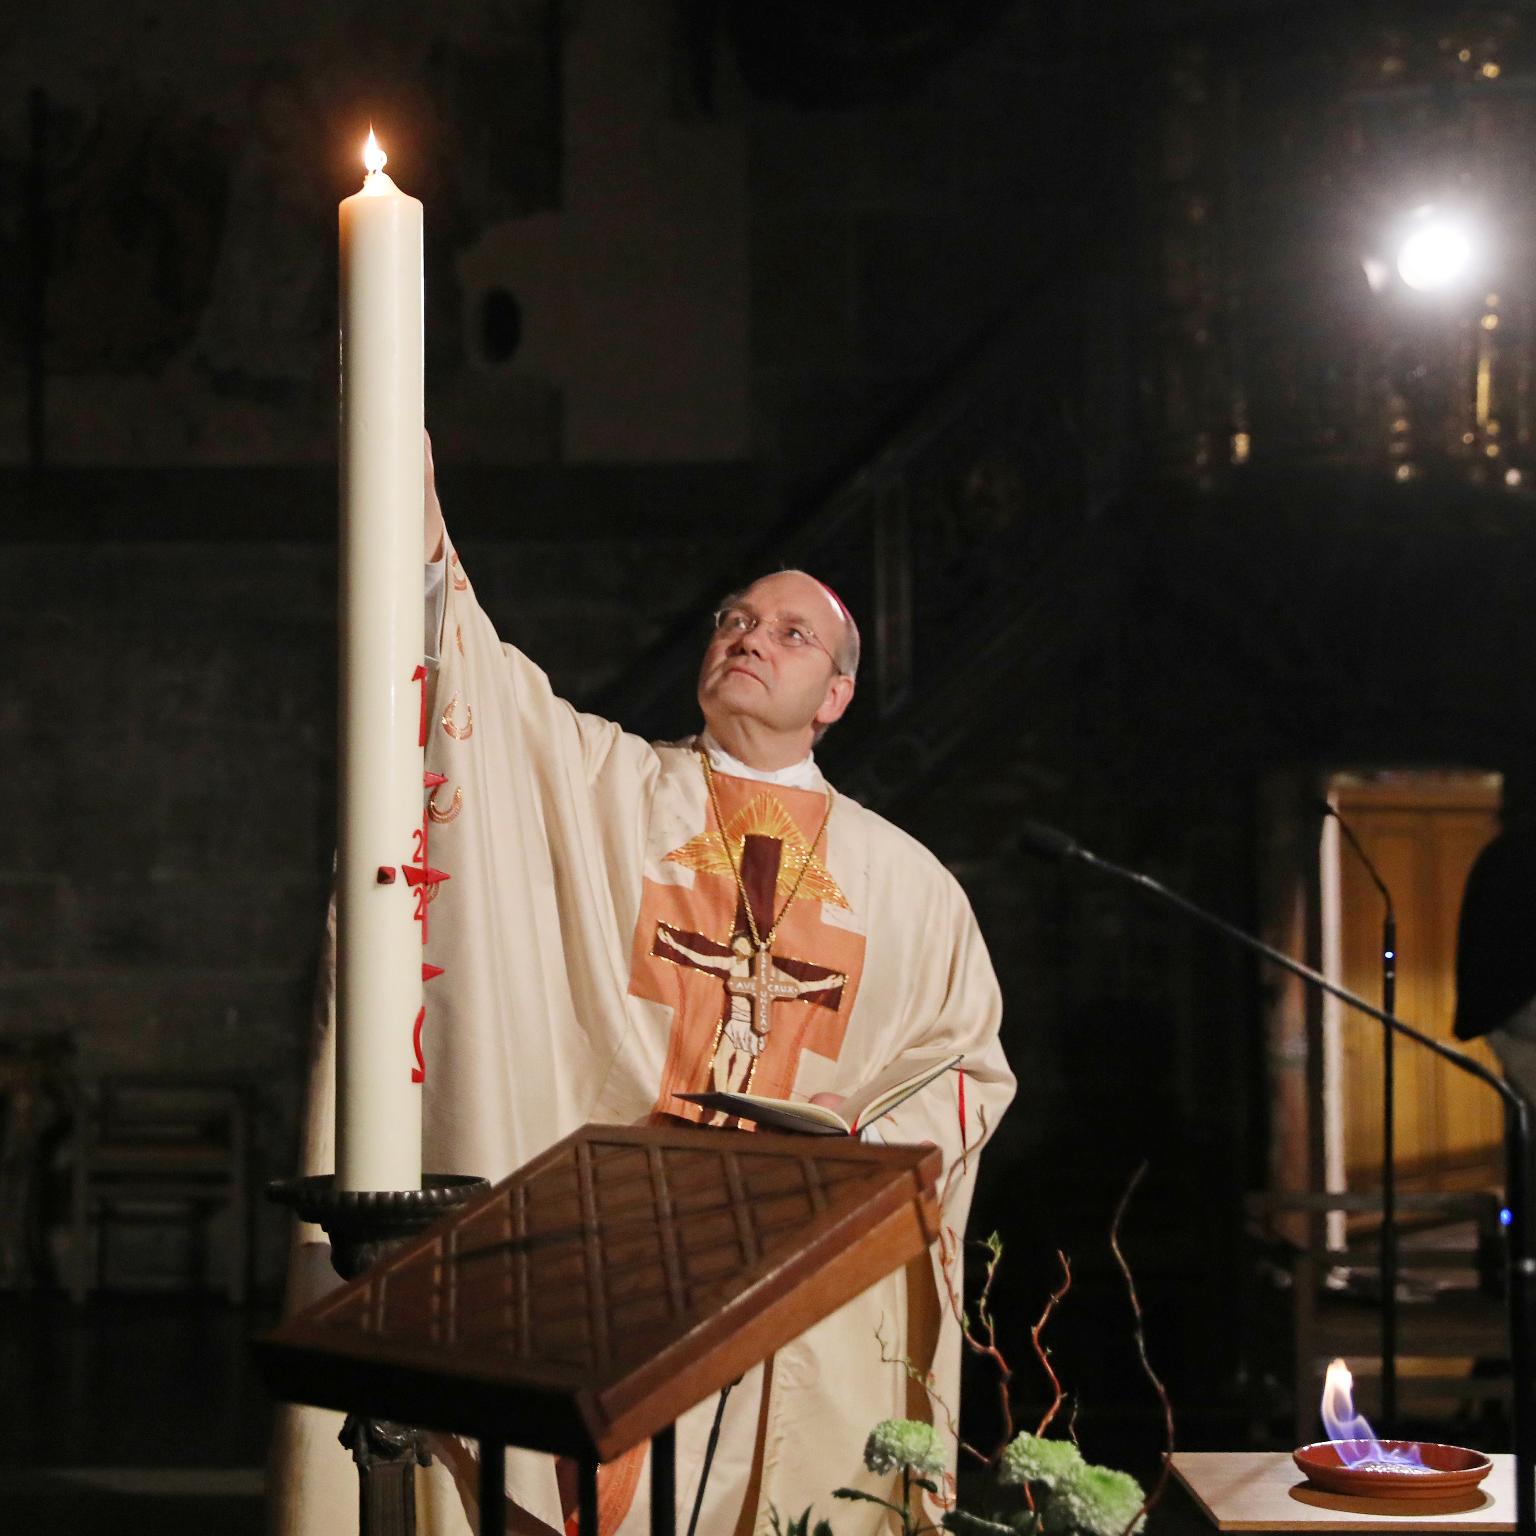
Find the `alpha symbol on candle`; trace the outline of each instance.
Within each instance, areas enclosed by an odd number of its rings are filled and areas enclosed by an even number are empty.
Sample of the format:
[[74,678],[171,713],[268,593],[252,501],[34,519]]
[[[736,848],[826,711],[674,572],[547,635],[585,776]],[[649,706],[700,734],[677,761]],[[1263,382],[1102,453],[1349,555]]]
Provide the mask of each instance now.
[[368,174],[372,175],[382,171],[387,162],[387,156],[378,143],[371,124],[363,155],[364,163]]

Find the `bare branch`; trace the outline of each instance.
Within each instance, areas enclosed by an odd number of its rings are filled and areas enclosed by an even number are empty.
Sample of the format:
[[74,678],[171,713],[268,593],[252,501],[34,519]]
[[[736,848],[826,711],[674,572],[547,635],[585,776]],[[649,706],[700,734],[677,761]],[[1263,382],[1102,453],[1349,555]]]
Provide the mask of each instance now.
[[990,1296],[1003,1250],[1001,1240],[994,1232],[985,1242],[977,1245],[986,1249],[988,1256],[982,1286],[977,1298],[977,1313],[986,1331],[985,1347],[973,1342],[971,1347],[994,1362],[998,1372],[999,1405],[1003,1424],[1003,1435],[989,1462],[995,1465],[1014,1436],[1010,1387],[1013,1374],[1012,1369],[996,1343],[996,1326],[990,1307]]
[[[984,1349],[971,1334],[969,1319],[955,1286],[954,1271],[959,1256],[960,1242],[953,1228],[942,1228],[938,1241],[941,1273],[951,1311],[960,1327],[963,1342],[976,1353],[985,1353]],[[957,1435],[957,1442],[960,1448],[984,1466],[991,1466],[996,1457],[990,1457]]]
[[1145,1159],[1133,1174],[1117,1206],[1110,1231],[1110,1247],[1124,1278],[1134,1318],[1134,1337],[1142,1369],[1154,1388],[1163,1410],[1165,1437],[1165,1450],[1162,1465],[1153,1488],[1120,1536],[1129,1536],[1140,1520],[1154,1509],[1164,1494],[1171,1472],[1171,1459],[1175,1446],[1175,1433],[1172,1406],[1166,1389],[1148,1359],[1143,1314],[1132,1272],[1120,1248],[1119,1235],[1122,1220],[1129,1203],[1147,1170]]
[[[909,1379],[922,1387],[932,1407],[943,1414],[949,1434],[959,1448],[969,1452],[985,1465],[986,1459],[984,1455],[967,1444],[960,1436],[958,1422],[953,1412],[936,1387],[936,1374],[932,1371],[921,1371],[908,1356],[888,1353],[889,1346],[883,1334],[884,1318],[883,1313],[875,1333],[882,1363],[900,1365]],[[953,1507],[957,1491],[956,1475],[946,1471],[943,1476],[943,1487],[939,1501],[944,1508]]]
[[[997,1345],[995,1323],[990,1311],[990,1291],[1002,1253],[1001,1241],[994,1232],[984,1243],[972,1245],[986,1249],[989,1255],[977,1304],[977,1315],[985,1334],[983,1338],[974,1330],[955,1285],[954,1272],[960,1246],[953,1229],[944,1228],[939,1237],[941,1269],[951,1310],[960,1327],[963,1342],[972,1353],[992,1361],[998,1370],[998,1391],[1005,1433],[997,1449],[990,1457],[977,1456],[987,1466],[995,1465],[1005,1447],[1013,1439],[1014,1429],[1009,1389],[1013,1372]],[[965,1449],[978,1456],[973,1447],[965,1445]]]
[[1061,1408],[1065,1395],[1059,1379],[1050,1362],[1049,1351],[1041,1344],[1041,1334],[1052,1313],[1071,1288],[1072,1280],[1070,1261],[1062,1250],[1057,1250],[1057,1256],[1063,1272],[1063,1279],[1058,1289],[1050,1294],[1039,1318],[1031,1330],[1031,1341],[1040,1364],[1050,1381],[1053,1393],[1053,1400],[1038,1425],[1035,1434],[1042,1437]]

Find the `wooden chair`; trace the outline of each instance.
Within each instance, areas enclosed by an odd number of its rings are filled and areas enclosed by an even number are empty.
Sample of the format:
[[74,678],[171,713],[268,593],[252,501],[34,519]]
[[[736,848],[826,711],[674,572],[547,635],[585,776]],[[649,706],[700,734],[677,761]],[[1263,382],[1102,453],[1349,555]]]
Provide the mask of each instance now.
[[78,1082],[73,1177],[73,1232],[70,1295],[79,1304],[100,1281],[109,1233],[114,1223],[182,1224],[192,1233],[198,1279],[205,1270],[203,1230],[209,1211],[223,1208],[229,1215],[229,1264],[224,1286],[231,1304],[242,1305],[247,1294],[251,1209],[248,1093],[242,1085],[185,1078],[99,1078]]
[[[1503,1245],[1497,1195],[1489,1191],[1398,1194],[1398,1398],[1400,1414],[1432,1417],[1449,1401],[1461,1406],[1509,1399],[1507,1309],[1502,1290]],[[1247,1202],[1251,1222],[1278,1244],[1289,1280],[1293,1317],[1295,1431],[1298,1444],[1319,1438],[1318,1413],[1328,1361],[1344,1357],[1356,1379],[1356,1404],[1367,1416],[1377,1408],[1381,1362],[1380,1196],[1373,1193],[1252,1194]],[[1302,1215],[1318,1235],[1316,1241],[1300,1244],[1276,1236],[1285,1215]],[[1357,1225],[1343,1247],[1328,1246],[1326,1217],[1337,1211]],[[1489,1374],[1472,1372],[1471,1362],[1494,1362],[1503,1368]]]

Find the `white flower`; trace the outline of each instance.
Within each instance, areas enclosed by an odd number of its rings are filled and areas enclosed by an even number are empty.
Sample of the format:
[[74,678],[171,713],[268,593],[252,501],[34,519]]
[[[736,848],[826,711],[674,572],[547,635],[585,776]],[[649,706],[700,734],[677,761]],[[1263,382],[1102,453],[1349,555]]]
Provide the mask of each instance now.
[[905,1419],[885,1419],[876,1424],[869,1434],[864,1451],[864,1463],[871,1472],[884,1475],[905,1466],[921,1476],[938,1477],[944,1473],[947,1463],[946,1453],[933,1426],[924,1422]]
[[999,1481],[1005,1484],[1038,1484],[1048,1490],[1075,1477],[1085,1465],[1078,1447],[1070,1441],[1043,1438],[1026,1432],[1018,1435],[1003,1452],[998,1473]]
[[[1049,1536],[1119,1536],[1127,1529],[1143,1502],[1143,1490],[1131,1475],[1114,1469],[1083,1463],[1076,1475],[1053,1487],[1044,1501],[1043,1526]],[[1144,1518],[1138,1520],[1134,1530],[1139,1531],[1145,1523]]]

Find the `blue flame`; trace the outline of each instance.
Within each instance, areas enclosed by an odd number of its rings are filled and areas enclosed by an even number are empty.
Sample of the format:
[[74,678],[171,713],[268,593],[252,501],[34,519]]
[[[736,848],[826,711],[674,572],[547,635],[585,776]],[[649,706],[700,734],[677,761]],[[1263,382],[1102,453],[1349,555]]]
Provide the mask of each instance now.
[[1323,1394],[1321,1412],[1325,1429],[1342,1463],[1350,1467],[1366,1464],[1395,1467],[1423,1465],[1417,1445],[1382,1445],[1367,1419],[1355,1410],[1352,1393],[1352,1377],[1343,1359],[1335,1359],[1329,1366]]

